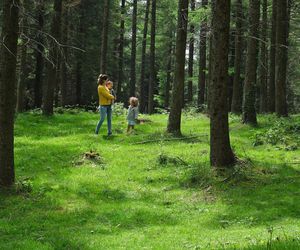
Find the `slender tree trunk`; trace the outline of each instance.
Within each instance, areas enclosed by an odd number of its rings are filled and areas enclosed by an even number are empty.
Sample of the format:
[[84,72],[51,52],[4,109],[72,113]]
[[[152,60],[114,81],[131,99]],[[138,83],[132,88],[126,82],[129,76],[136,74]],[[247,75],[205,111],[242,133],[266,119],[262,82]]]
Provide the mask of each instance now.
[[144,113],[145,111],[146,113],[147,101],[147,86],[145,83],[145,78],[146,58],[146,52],[147,40],[148,28],[149,16],[150,4],[150,0],[147,0],[146,5],[145,18],[143,34],[142,46],[142,50],[141,69],[140,88],[140,111]]
[[110,7],[109,5],[110,1],[108,0],[104,0],[104,13],[102,21],[103,21],[102,36],[101,50],[100,61],[100,71],[102,74],[106,74],[107,68],[107,57],[108,39],[108,35],[109,21]]
[[278,0],[277,5],[277,10],[276,33],[276,53],[275,60],[276,64],[275,91],[275,110],[277,115],[285,117],[288,116],[287,103],[286,97],[287,89],[287,75],[288,53],[288,29],[289,25],[288,8],[288,0]]
[[3,0],[2,7],[2,30],[0,38],[1,39],[0,48],[0,91],[0,186],[9,187],[13,184],[15,179],[14,166],[14,125],[15,103],[16,69],[17,48],[18,30],[18,21],[19,1],[15,0]]
[[272,113],[275,112],[275,63],[276,43],[276,29],[277,9],[277,4],[278,0],[273,0],[272,3],[272,24],[270,36],[271,43],[270,48],[269,63],[269,67],[268,88],[268,111]]
[[152,114],[154,110],[154,90],[156,83],[156,79],[155,60],[155,49],[156,29],[156,0],[152,0],[151,17],[151,34],[150,53],[150,77],[149,81],[148,98],[148,114]]
[[122,87],[124,74],[123,70],[124,60],[124,42],[125,24],[125,11],[126,13],[125,5],[126,1],[125,0],[121,0],[121,15],[120,28],[119,47],[119,56],[118,73],[117,92],[118,99],[121,100],[123,99],[122,94]]
[[132,40],[131,47],[131,69],[130,76],[131,74],[130,80],[130,84],[129,95],[131,96],[135,96],[136,82],[136,45],[137,19],[137,0],[133,0],[133,5],[132,24],[132,33],[131,42]]
[[167,75],[165,89],[164,107],[167,108],[169,107],[170,102],[170,98],[171,80],[172,66],[173,48],[173,31],[171,31],[170,34],[169,55],[167,69]]
[[60,39],[60,34],[61,18],[62,4],[62,0],[54,0],[54,13],[52,22],[51,27],[51,33],[54,39],[51,39],[49,45],[50,43],[49,52],[49,56],[52,63],[48,62],[47,63],[47,82],[44,91],[43,110],[43,114],[46,115],[52,115],[53,113],[54,95],[55,86],[57,85],[57,75],[58,59],[57,61],[58,55],[58,46],[54,40],[55,38],[58,42]]
[[211,165],[215,167],[232,167],[235,161],[235,158],[230,145],[228,118],[228,95],[227,97],[228,72],[229,36],[230,20],[230,0],[221,0],[213,3],[212,12],[212,32],[211,67],[212,73],[211,71],[210,110],[210,119],[211,123],[210,128],[210,157]]
[[242,0],[237,0],[236,7],[236,26],[235,47],[235,52],[234,69],[233,90],[232,102],[231,107],[231,111],[236,114],[240,114],[242,111],[242,94],[243,90],[242,89],[241,74],[242,52],[242,15],[243,11]]
[[[68,94],[67,87],[68,74],[67,76],[68,69],[67,67],[68,59],[68,49],[67,47],[63,47],[63,54],[61,58],[60,77],[61,100],[61,103],[63,107],[67,105],[68,103],[68,99],[67,92]],[[63,12],[62,31],[62,42],[65,46],[66,45],[68,44],[69,36],[69,11],[68,7],[64,7]]]
[[[200,28],[199,57],[199,67],[198,88],[198,106],[200,106],[204,104],[205,93],[206,85],[206,69],[207,71],[206,64],[206,60],[207,34],[207,21],[206,19],[200,24]],[[207,0],[203,0],[202,3],[202,8],[207,8],[208,1]]]
[[261,35],[261,44],[260,65],[260,78],[259,76],[260,82],[260,103],[259,107],[260,113],[265,113],[268,111],[267,104],[267,79],[268,81],[267,75],[268,71],[267,56],[267,24],[268,20],[267,13],[268,4],[267,0],[263,0],[262,16]]
[[[189,42],[189,52],[188,71],[188,75],[189,79],[188,82],[188,93],[187,100],[188,102],[192,102],[193,100],[193,82],[192,80],[193,76],[194,64],[194,40],[195,28],[193,24],[191,24],[190,27],[190,34],[191,36]],[[190,7],[191,5],[191,11],[195,11],[195,0],[191,0]]]
[[[233,28],[230,33],[229,51],[229,68],[232,69],[234,68],[235,54],[235,42],[236,32]],[[228,85],[228,109],[230,112],[233,96],[233,90],[234,74],[231,72],[229,72]]]
[[[16,109],[17,107],[17,112],[21,113],[22,112],[25,110],[25,95],[26,81],[28,73],[27,64],[27,45],[25,41],[25,40],[22,41],[21,50],[21,61],[20,76],[17,87],[17,102]],[[25,21],[26,17],[23,17],[24,20],[23,21],[22,26],[27,26]],[[22,33],[24,33],[24,28],[22,28]]]
[[258,43],[257,36],[259,29],[260,5],[260,0],[249,0],[249,25],[250,23],[249,35],[247,45],[246,73],[245,80],[244,88],[243,105],[243,123],[253,124],[253,125],[257,124],[257,120],[255,107],[256,97],[256,87],[257,69],[258,59],[257,61],[258,53]]
[[168,122],[167,131],[175,135],[181,135],[181,115],[183,103],[182,95],[184,91],[185,69],[185,57],[186,47],[187,33],[188,11],[188,0],[178,0],[178,15],[177,26],[176,49],[175,74],[174,82],[172,90],[172,94],[171,107]]
[[44,19],[44,0],[38,0],[36,9],[37,13],[37,18],[38,22],[36,38],[37,42],[36,61],[35,75],[34,86],[34,107],[37,108],[41,108],[42,102],[43,90],[42,92],[43,84],[43,78],[44,62],[43,55],[44,51],[43,42],[44,44],[43,38],[42,31],[43,33]]

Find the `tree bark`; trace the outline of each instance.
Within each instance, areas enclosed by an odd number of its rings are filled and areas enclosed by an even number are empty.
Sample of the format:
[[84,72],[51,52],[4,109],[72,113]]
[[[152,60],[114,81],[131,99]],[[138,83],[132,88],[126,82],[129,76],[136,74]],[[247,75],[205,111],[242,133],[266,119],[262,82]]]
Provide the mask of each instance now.
[[43,56],[44,50],[43,43],[44,43],[42,34],[44,25],[44,0],[41,0],[37,1],[37,8],[36,6],[38,24],[37,29],[37,36],[36,40],[37,40],[36,62],[35,74],[34,89],[34,107],[37,108],[41,108],[42,103],[43,89],[43,80],[44,60]]
[[146,4],[145,17],[144,28],[143,32],[142,49],[141,69],[140,88],[140,110],[142,113],[146,112],[147,102],[147,86],[145,83],[145,78],[146,58],[146,52],[147,40],[148,28],[149,16],[150,4],[150,0],[147,0]]
[[240,114],[242,111],[242,94],[243,90],[242,89],[241,74],[242,52],[242,20],[242,15],[243,11],[242,0],[237,0],[236,7],[236,26],[235,47],[235,51],[234,70],[233,89],[233,93],[231,107],[231,111],[236,114]]
[[276,33],[276,51],[275,62],[276,66],[275,89],[275,110],[277,115],[285,117],[288,116],[287,103],[286,97],[287,85],[287,75],[288,53],[288,29],[289,25],[288,8],[288,0],[278,0],[277,5],[277,10]]
[[150,77],[149,81],[148,98],[148,114],[152,114],[154,110],[154,90],[156,83],[156,79],[155,60],[155,50],[156,30],[156,0],[152,0],[151,15],[151,33],[150,52]]
[[277,9],[277,4],[278,0],[273,0],[272,3],[272,24],[270,36],[271,43],[270,45],[269,66],[268,88],[268,111],[272,113],[275,112],[275,63],[276,43],[276,29]]
[[136,39],[137,33],[136,35],[137,29],[137,0],[133,0],[133,5],[132,24],[132,33],[131,42],[132,40],[131,47],[131,71],[130,76],[131,74],[130,81],[130,86],[129,95],[131,96],[135,96],[136,82]]
[[217,167],[232,167],[235,161],[235,158],[230,145],[228,118],[228,74],[229,35],[230,21],[230,0],[221,0],[213,3],[212,10],[212,32],[211,67],[212,73],[211,71],[210,110],[210,119],[211,123],[210,128],[210,161],[212,166]]
[[[198,88],[198,105],[199,107],[204,104],[205,100],[206,78],[206,60],[207,34],[207,21],[206,19],[200,24],[200,28],[199,57],[199,67]],[[203,0],[202,3],[202,8],[207,8],[208,1],[207,0]]]
[[104,13],[102,21],[103,21],[102,34],[101,52],[100,59],[100,71],[102,74],[106,74],[107,72],[107,55],[108,41],[108,37],[109,19],[110,10],[109,5],[110,1],[108,0],[104,0]]
[[0,186],[9,187],[13,185],[15,179],[14,166],[14,125],[15,103],[16,69],[17,48],[18,30],[19,32],[18,21],[19,1],[15,0],[3,0],[2,7],[2,27],[0,49],[0,127]]
[[[28,75],[27,54],[27,45],[25,39],[22,39],[21,52],[21,58],[20,77],[17,86],[17,104],[16,106],[17,112],[21,113],[22,112],[25,110],[25,96],[26,80]],[[21,25],[24,27],[25,26],[27,26],[26,18],[27,17],[23,17],[23,21]],[[24,28],[22,28],[22,32],[20,33],[25,33]],[[23,8],[24,10],[26,9],[24,8]]]
[[[188,85],[188,89],[187,100],[189,103],[193,101],[193,80],[192,82],[194,67],[194,40],[195,28],[193,24],[191,24],[190,27],[190,34],[191,36],[189,42],[189,52],[188,71],[188,78],[189,76]],[[190,7],[191,7],[191,11],[195,11],[195,0],[191,0]]]
[[165,93],[164,106],[166,109],[169,108],[170,101],[170,97],[171,81],[172,66],[173,50],[173,31],[171,31],[170,34],[169,55],[167,69],[167,75],[165,89]]
[[[68,47],[64,46],[62,50],[63,52],[62,57],[61,55],[60,72],[60,79],[61,99],[61,103],[63,107],[67,105],[68,103],[68,98],[67,93],[68,85],[67,80],[68,82],[68,70],[67,66],[68,60]],[[68,45],[69,35],[69,10],[67,6],[65,6],[63,10],[62,19],[62,42],[64,45]]]
[[125,24],[125,13],[126,11],[125,6],[126,2],[127,1],[123,0],[121,2],[121,15],[120,28],[119,47],[119,55],[118,72],[117,91],[117,95],[119,100],[123,100],[122,91],[123,80],[124,74],[123,70],[124,60],[124,42]]
[[263,0],[262,16],[261,33],[261,44],[260,65],[260,73],[259,77],[260,83],[260,103],[259,107],[260,113],[265,113],[268,111],[267,104],[267,79],[268,81],[267,74],[268,70],[267,57],[267,25],[268,19],[267,12],[268,4],[267,0]]
[[256,94],[256,89],[257,67],[258,47],[258,43],[257,36],[259,29],[260,7],[260,0],[249,0],[249,25],[250,23],[249,35],[247,45],[246,73],[245,80],[244,88],[243,105],[243,123],[252,124],[254,125],[257,124],[256,109],[255,110]]
[[43,109],[43,114],[46,115],[52,115],[53,113],[54,95],[55,86],[57,85],[57,75],[58,59],[57,61],[58,55],[58,45],[54,40],[55,38],[58,42],[60,39],[60,34],[61,34],[60,30],[61,22],[62,0],[54,0],[54,13],[52,22],[51,27],[51,33],[54,39],[50,38],[49,57],[52,62],[47,62],[47,82],[45,86],[44,92]]
[[168,122],[167,131],[175,135],[181,135],[181,115],[183,103],[183,98],[182,98],[184,90],[185,70],[185,59],[186,47],[187,33],[188,11],[188,0],[178,0],[178,15],[177,26],[176,49],[175,73],[174,82],[172,92],[172,96],[170,112]]

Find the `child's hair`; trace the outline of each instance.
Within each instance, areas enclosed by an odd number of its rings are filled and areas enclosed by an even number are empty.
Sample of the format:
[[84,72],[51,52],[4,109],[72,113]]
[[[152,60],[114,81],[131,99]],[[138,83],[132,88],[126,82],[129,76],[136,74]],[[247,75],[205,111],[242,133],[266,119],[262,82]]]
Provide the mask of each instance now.
[[98,78],[98,83],[99,85],[103,85],[104,84],[107,79],[108,81],[108,76],[105,74],[100,74]]
[[129,102],[129,104],[133,107],[137,107],[139,102],[138,99],[139,98],[134,97],[130,97]]

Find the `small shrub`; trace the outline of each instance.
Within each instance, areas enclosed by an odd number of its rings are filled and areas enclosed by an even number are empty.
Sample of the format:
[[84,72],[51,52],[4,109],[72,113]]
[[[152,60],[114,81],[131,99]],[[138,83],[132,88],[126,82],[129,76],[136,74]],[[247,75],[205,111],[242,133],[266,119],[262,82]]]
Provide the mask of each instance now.
[[124,107],[123,103],[117,102],[118,103],[114,103],[113,108],[113,115],[118,116],[123,116],[125,115],[127,110]]

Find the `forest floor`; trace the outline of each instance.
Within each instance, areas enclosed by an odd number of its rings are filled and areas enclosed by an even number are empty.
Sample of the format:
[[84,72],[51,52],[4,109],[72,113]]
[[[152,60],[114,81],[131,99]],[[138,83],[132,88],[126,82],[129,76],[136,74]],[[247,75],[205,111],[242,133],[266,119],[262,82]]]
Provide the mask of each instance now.
[[278,119],[273,116],[259,116],[259,127],[252,127],[240,124],[240,117],[230,115],[231,142],[236,154],[241,160],[234,170],[218,175],[209,167],[209,120],[206,116],[187,112],[183,117],[182,128],[184,137],[175,139],[165,134],[167,115],[143,116],[151,121],[137,126],[135,134],[129,135],[125,134],[126,124],[124,116],[114,117],[114,136],[106,137],[106,125],[97,137],[93,133],[99,115],[93,113],[61,110],[49,119],[33,112],[18,115],[15,130],[15,159],[17,183],[14,191],[0,191],[0,249],[140,249],[300,249],[300,115],[285,119]]

